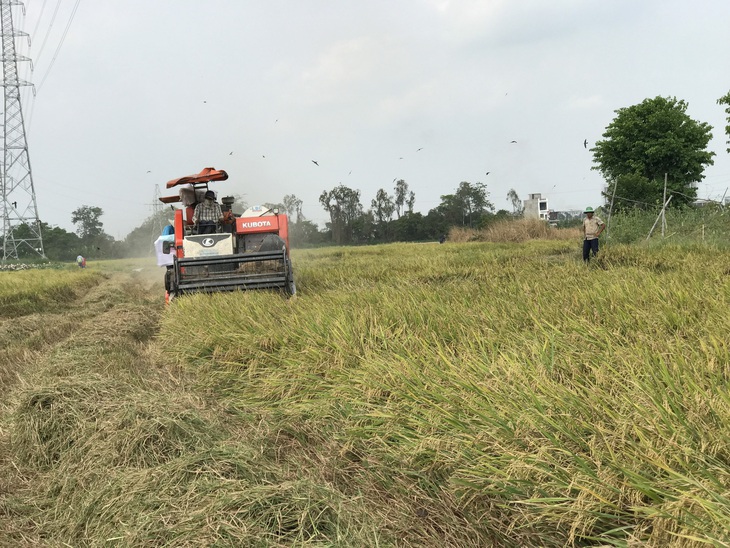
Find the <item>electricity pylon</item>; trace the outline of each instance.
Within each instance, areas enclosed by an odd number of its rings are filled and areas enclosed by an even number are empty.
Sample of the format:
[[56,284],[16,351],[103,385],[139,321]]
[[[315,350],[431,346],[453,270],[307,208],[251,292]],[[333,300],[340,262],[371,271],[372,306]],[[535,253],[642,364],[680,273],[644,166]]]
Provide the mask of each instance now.
[[161,194],[160,189],[158,184],[155,184],[155,190],[152,204],[153,214],[153,229],[158,236],[161,232],[164,225],[163,208],[163,204],[160,200]]
[[18,62],[30,62],[29,58],[16,54],[15,40],[18,36],[29,40],[28,34],[15,29],[13,25],[12,6],[20,6],[24,9],[23,4],[17,0],[0,0],[0,22],[1,26],[4,102],[4,109],[2,139],[3,155],[0,170],[0,184],[2,188],[2,234],[2,261],[37,255],[45,259],[41,231],[41,224],[38,214],[36,198],[34,189],[20,95],[20,87],[33,85],[18,78]]

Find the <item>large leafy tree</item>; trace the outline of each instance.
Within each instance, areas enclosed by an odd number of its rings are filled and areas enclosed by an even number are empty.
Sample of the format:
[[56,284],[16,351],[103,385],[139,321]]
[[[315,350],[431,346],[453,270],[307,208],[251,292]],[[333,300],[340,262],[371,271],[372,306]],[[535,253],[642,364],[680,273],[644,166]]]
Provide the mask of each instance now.
[[399,219],[401,214],[404,211],[404,207],[409,199],[408,196],[409,196],[408,185],[402,178],[396,181],[394,192],[394,199],[395,211]]
[[350,243],[353,238],[354,223],[363,213],[363,208],[360,202],[360,191],[352,189],[343,185],[340,185],[329,191],[325,191],[320,195],[319,200],[324,208],[330,215],[332,232],[335,243],[340,244]]
[[395,205],[392,197],[383,189],[379,189],[376,194],[376,198],[371,201],[371,206],[375,222],[379,224],[390,222],[395,210]]
[[284,208],[286,212],[290,219],[294,219],[294,215],[296,215],[296,223],[305,220],[302,211],[303,201],[292,194],[289,194],[284,196],[283,200]]
[[[725,111],[727,118],[727,124],[725,130],[726,135],[730,138],[730,93],[729,91],[726,95],[718,99],[718,104],[726,106]],[[730,154],[730,147],[725,150]],[[728,145],[730,145],[730,139],[727,142]]]
[[89,240],[97,237],[103,235],[103,223],[99,220],[103,213],[103,209],[96,207],[83,205],[72,212],[72,223],[77,226],[76,234],[83,240]]
[[376,196],[371,202],[371,207],[370,214],[372,215],[374,227],[373,234],[376,239],[388,239],[390,232],[389,228],[395,209],[395,204],[393,198],[382,188],[377,191]]
[[615,194],[618,198],[614,207],[618,209],[649,203],[661,203],[665,176],[666,173],[668,192],[672,194],[672,205],[679,205],[691,202],[696,198],[695,184],[703,179],[704,168],[713,164],[714,153],[706,150],[712,135],[710,125],[692,120],[686,113],[687,102],[673,98],[657,97],[616,111],[617,115],[604,132],[603,137],[592,149],[595,165],[593,169],[598,170],[610,184],[605,194],[608,201]]
[[479,226],[481,220],[484,215],[494,210],[494,206],[488,198],[489,194],[484,183],[473,184],[465,181],[460,183],[455,193],[441,196],[442,203],[435,210],[442,215],[447,225],[457,225],[474,227]]

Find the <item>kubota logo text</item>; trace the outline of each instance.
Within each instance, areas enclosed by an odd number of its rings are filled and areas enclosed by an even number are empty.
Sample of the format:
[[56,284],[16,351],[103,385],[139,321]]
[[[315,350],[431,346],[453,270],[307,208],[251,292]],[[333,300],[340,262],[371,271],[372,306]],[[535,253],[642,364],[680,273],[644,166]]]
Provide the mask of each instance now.
[[262,221],[243,222],[243,228],[251,228],[264,227],[268,227],[272,226],[270,221],[266,220],[262,220]]

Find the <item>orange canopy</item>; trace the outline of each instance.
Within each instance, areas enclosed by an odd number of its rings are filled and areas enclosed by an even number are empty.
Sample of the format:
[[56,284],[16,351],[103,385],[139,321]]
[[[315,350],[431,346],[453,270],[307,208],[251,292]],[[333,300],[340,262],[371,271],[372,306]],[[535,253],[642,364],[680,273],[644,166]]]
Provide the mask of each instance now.
[[213,181],[220,181],[227,180],[228,174],[223,170],[217,170],[211,167],[205,167],[199,174],[187,176],[171,180],[166,183],[166,188],[171,188],[178,185],[187,184],[205,183]]

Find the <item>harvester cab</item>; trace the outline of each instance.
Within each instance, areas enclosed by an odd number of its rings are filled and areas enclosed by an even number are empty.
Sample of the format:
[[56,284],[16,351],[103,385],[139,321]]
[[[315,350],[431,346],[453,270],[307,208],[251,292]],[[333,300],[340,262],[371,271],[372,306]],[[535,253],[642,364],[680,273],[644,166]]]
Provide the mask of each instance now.
[[[213,233],[201,231],[199,224],[194,223],[196,207],[203,202],[211,182],[228,180],[226,171],[206,168],[198,174],[167,181],[166,188],[177,188],[178,194],[159,198],[163,203],[172,205],[175,210],[174,221],[174,240],[163,247],[163,252],[173,255],[172,264],[167,266],[165,285],[167,300],[188,293],[260,289],[279,289],[292,296],[296,291],[289,251],[288,217],[277,210],[261,206],[251,207],[238,215],[232,209],[235,201],[234,197],[223,197],[220,204],[221,214]],[[180,203],[181,207],[175,208],[175,203]]]

